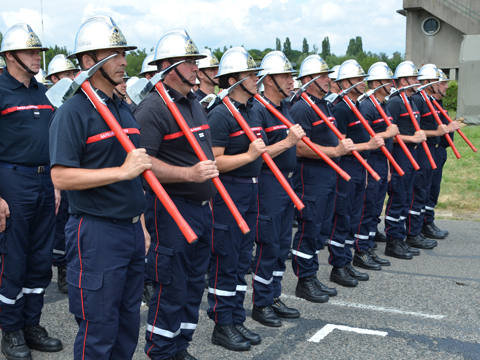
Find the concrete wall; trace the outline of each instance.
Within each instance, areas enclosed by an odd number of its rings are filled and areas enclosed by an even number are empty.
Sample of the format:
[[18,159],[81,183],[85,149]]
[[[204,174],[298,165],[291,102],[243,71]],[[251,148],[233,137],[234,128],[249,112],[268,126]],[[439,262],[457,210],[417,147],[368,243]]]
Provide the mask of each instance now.
[[478,90],[478,85],[480,82],[480,35],[466,35],[463,40],[460,53],[459,84],[457,111],[457,117],[465,117],[465,123],[470,124],[480,125],[480,106]]

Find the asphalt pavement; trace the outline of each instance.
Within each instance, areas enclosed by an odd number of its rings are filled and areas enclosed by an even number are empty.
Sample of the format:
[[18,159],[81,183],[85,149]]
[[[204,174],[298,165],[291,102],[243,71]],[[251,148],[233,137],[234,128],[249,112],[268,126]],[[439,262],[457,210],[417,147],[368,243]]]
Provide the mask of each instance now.
[[[325,304],[315,304],[295,297],[296,280],[288,260],[283,283],[283,300],[288,306],[298,308],[301,313],[300,319],[284,319],[281,328],[264,327],[251,319],[251,276],[246,280],[249,285],[245,303],[247,314],[246,327],[262,335],[262,342],[247,352],[232,352],[211,343],[211,336],[214,325],[205,314],[208,307],[205,293],[201,306],[199,323],[189,350],[198,360],[223,359],[288,360],[325,359],[480,359],[480,255],[479,246],[480,222],[437,220],[437,226],[450,231],[450,235],[433,250],[421,250],[421,256],[408,260],[401,260],[384,256],[385,243],[379,243],[377,253],[390,260],[391,266],[385,267],[380,271],[368,271],[371,280],[359,284],[356,288],[337,287],[338,295]],[[73,359],[72,352],[77,326],[73,317],[68,311],[68,297],[58,292],[55,271],[54,278],[46,292],[45,305],[41,322],[48,330],[51,336],[58,337],[63,341],[64,350],[57,353],[44,353],[33,351],[33,359]],[[144,353],[146,320],[148,308],[141,306],[141,327],[138,346],[133,359],[148,359]],[[320,267],[318,278],[329,286],[337,285],[329,282],[330,267],[327,262],[328,252],[325,248],[319,255]]]

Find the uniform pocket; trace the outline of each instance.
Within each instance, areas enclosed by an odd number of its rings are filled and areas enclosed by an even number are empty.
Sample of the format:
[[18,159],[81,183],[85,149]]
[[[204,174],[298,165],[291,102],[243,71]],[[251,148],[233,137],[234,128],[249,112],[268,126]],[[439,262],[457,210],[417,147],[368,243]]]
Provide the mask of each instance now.
[[[300,218],[306,221],[310,221],[314,220],[317,212],[316,209],[315,203],[316,197],[304,195],[302,201],[305,206],[305,208],[300,211],[299,210],[299,214]],[[299,197],[301,198],[301,194]]]
[[392,174],[390,181],[388,185],[388,191],[390,192],[397,193],[398,191],[398,185],[399,177],[394,174]]
[[212,245],[213,253],[224,257],[227,253],[227,245],[229,229],[229,224],[226,223],[214,222],[212,226],[212,234],[213,232],[212,239],[213,243]]
[[270,243],[273,231],[272,226],[271,216],[269,215],[261,215],[259,214],[257,218],[257,236],[256,238],[257,242],[266,244]]
[[10,223],[10,219],[8,218],[6,218],[6,225],[5,230],[1,233],[0,234],[0,254],[7,254],[7,234],[9,229]]
[[83,272],[68,266],[66,280],[69,285],[68,289],[69,293],[69,308],[71,313],[80,318],[94,322],[104,322],[104,302],[103,279],[103,274],[99,273]]
[[171,283],[172,271],[172,259],[174,255],[174,249],[161,246],[158,246],[156,250],[152,245],[148,254],[147,269],[147,276],[159,283],[167,285]]
[[335,205],[335,214],[340,215],[345,215],[347,206],[347,194],[343,193],[337,192],[336,196]]

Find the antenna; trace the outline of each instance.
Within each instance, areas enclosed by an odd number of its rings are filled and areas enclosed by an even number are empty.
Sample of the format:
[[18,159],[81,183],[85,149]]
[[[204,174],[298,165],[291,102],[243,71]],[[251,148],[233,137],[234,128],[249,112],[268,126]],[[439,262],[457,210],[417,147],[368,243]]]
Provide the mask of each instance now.
[[[41,6],[41,15],[42,33],[42,45],[45,46],[44,33],[43,15],[43,2],[44,1],[40,0]],[[46,51],[43,51],[43,56],[44,70],[46,73],[46,54],[45,56]]]

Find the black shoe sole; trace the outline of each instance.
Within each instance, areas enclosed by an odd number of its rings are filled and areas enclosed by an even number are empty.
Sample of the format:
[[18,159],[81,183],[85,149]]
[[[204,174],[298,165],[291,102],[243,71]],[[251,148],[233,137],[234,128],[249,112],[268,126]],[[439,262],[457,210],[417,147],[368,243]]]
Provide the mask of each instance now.
[[20,358],[16,357],[8,356],[7,355],[3,348],[2,347],[1,351],[3,355],[4,355],[7,360],[31,360],[33,359],[32,356],[28,357],[24,357]]
[[251,348],[251,343],[247,343],[250,345],[241,347],[237,346],[233,346],[228,344],[222,340],[217,338],[212,335],[212,340],[211,338],[212,344],[221,346],[229,350],[236,351],[249,351]]
[[328,291],[322,290],[320,287],[319,289],[320,291],[325,294],[329,296],[329,297],[333,297],[338,295],[338,293],[335,289],[335,291]]
[[373,258],[371,259],[381,266],[391,266],[391,263],[387,260],[382,259],[382,261],[379,261]]
[[350,277],[351,277],[357,280],[358,281],[368,281],[369,279],[369,278],[368,274],[366,274],[367,276],[366,277],[362,276],[357,276],[353,275],[350,273],[349,272]]
[[63,350],[63,344],[56,347],[45,347],[33,345],[27,343],[26,345],[31,349],[37,350],[43,352],[57,352]]
[[446,238],[447,236],[448,235],[440,236],[436,235],[426,232],[422,231],[422,234],[427,238],[431,239],[442,240]]
[[[380,271],[381,270],[381,266],[377,267],[371,267],[367,265],[362,264],[364,263],[355,262],[355,260],[353,260],[353,264],[354,266],[362,268],[368,270]],[[353,277],[351,274],[349,275]]]
[[295,296],[299,298],[302,298],[308,301],[315,303],[325,303],[329,301],[329,297],[328,296],[324,297],[318,298],[314,298],[299,292],[297,289],[295,292]]
[[439,244],[437,244],[433,246],[428,247],[420,245],[415,246],[407,243],[408,246],[419,249],[429,250],[434,248]]
[[266,322],[262,321],[258,318],[254,317],[252,313],[252,319],[256,321],[265,326],[270,327],[280,327],[282,326],[282,322]]
[[347,287],[355,287],[358,285],[358,281],[357,279],[357,283],[346,283],[341,281],[337,281],[335,278],[331,277],[330,276],[330,281],[342,286]]
[[404,260],[409,260],[413,259],[413,254],[409,256],[407,255],[401,255],[393,253],[392,253],[385,251],[385,255],[388,256]]
[[276,312],[274,309],[274,311],[277,316],[277,317],[282,318],[291,319],[296,318],[300,318],[300,314],[299,312],[295,314],[287,314]]

